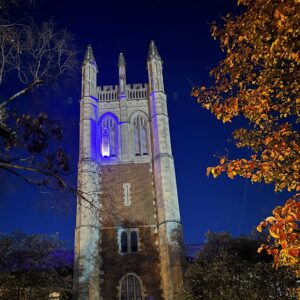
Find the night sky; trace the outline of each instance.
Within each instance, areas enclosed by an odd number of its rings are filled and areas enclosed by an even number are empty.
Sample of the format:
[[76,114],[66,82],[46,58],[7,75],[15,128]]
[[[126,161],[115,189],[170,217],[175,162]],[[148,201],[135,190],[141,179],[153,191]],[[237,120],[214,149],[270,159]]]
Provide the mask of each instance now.
[[[168,102],[172,147],[174,157],[180,206],[186,244],[203,242],[205,231],[229,231],[236,235],[249,233],[261,220],[269,215],[274,207],[288,198],[288,193],[273,193],[273,187],[260,184],[252,184],[243,178],[232,180],[223,175],[216,179],[206,177],[206,167],[218,164],[218,155],[227,152],[232,159],[240,154],[230,140],[232,129],[243,124],[243,120],[237,120],[230,124],[223,124],[207,111],[201,108],[190,95],[192,84],[205,85],[210,84],[209,71],[223,57],[217,41],[214,41],[209,32],[209,24],[215,20],[220,23],[223,16],[230,12],[237,12],[236,1],[200,0],[171,1],[167,0],[119,1],[112,0],[104,1],[76,0],[70,1],[42,0],[38,2],[34,17],[37,21],[53,19],[59,28],[66,28],[74,35],[74,39],[79,51],[78,57],[82,61],[87,43],[92,45],[99,69],[98,85],[118,84],[117,61],[119,52],[124,52],[127,65],[127,83],[147,82],[146,61],[150,40],[154,39],[164,63],[164,79]],[[0,174],[0,232],[10,232],[20,228],[27,233],[58,233],[60,238],[68,240],[71,247],[74,239],[75,215],[73,196],[65,195],[72,205],[70,209],[60,205],[51,205],[54,196],[56,200],[63,196],[42,193],[10,175]],[[80,86],[80,70],[77,76],[62,89],[48,92],[38,101],[33,97],[21,100],[15,107],[29,112],[45,111],[64,126],[64,144],[65,150],[70,156],[74,173],[69,180],[76,184],[76,168],[78,157],[79,112]],[[244,150],[242,154],[248,155]]]

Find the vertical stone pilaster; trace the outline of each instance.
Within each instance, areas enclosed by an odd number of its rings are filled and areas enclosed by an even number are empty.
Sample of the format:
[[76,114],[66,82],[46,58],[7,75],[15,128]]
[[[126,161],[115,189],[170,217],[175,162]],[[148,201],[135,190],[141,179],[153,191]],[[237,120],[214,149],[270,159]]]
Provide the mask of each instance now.
[[149,97],[149,102],[151,119],[154,177],[158,219],[159,246],[163,294],[165,300],[181,300],[181,291],[183,283],[182,264],[182,250],[181,246],[182,234],[179,211],[178,199],[176,182],[174,164],[171,147],[168,116],[166,98],[164,91],[164,87],[162,69],[162,61],[154,41],[151,41],[149,49],[147,65],[148,69],[149,85],[150,96]]
[[79,151],[77,212],[76,218],[75,241],[74,283],[74,300],[100,300],[100,267],[101,263],[100,252],[100,228],[101,224],[100,215],[100,181],[99,166],[97,162],[97,156],[99,152],[97,149],[98,140],[97,125],[98,116],[97,83],[96,77],[97,71],[97,67],[91,47],[88,45],[82,68],[82,97],[80,103],[80,140]]
[[181,292],[183,284],[182,263],[182,232],[180,220],[177,190],[174,164],[171,147],[166,97],[164,90],[162,71],[162,62],[159,53],[153,41],[152,41],[149,48],[148,61],[149,89],[150,91],[149,102],[151,117],[153,166],[158,219],[159,247],[163,294],[165,300],[181,300]]
[[101,264],[100,251],[100,225],[101,227],[100,212],[101,207],[100,200],[100,186],[99,167],[96,162],[86,160],[79,163],[78,170],[78,190],[82,193],[82,197],[78,197],[77,202],[77,212],[75,236],[75,261],[74,284],[74,299],[79,300],[100,300],[100,268]]
[[119,97],[120,101],[125,100],[126,98],[126,64],[125,59],[123,53],[120,53],[119,56],[118,64],[119,72]]
[[98,104],[96,99],[92,97],[84,97],[80,103],[80,135],[79,139],[80,143],[79,148],[79,160],[87,160],[97,161],[97,157],[99,154],[99,146],[98,148],[99,140],[98,126],[97,122],[98,116],[97,108]]
[[128,121],[128,111],[126,98],[123,99],[123,100],[119,102],[120,108],[120,122],[119,126],[120,130],[120,138],[121,144],[120,142],[121,159],[122,161],[126,161],[130,160],[130,125]]

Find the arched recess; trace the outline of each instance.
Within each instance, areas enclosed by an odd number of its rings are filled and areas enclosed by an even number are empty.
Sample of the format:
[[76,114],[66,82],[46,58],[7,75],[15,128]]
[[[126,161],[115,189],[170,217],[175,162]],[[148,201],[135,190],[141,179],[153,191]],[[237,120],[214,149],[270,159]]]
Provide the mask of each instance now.
[[121,279],[120,284],[120,300],[142,300],[144,299],[143,294],[142,282],[139,277],[136,274],[130,273],[128,274],[127,274]]
[[138,236],[136,231],[131,231],[130,236],[130,241],[131,253],[137,252],[138,250]]
[[133,145],[132,150],[135,156],[137,157],[148,156],[149,154],[150,149],[149,144],[149,130],[148,117],[145,113],[141,111],[138,111],[131,115],[130,121],[132,128],[132,133],[133,137],[132,139]]
[[124,253],[128,252],[128,238],[126,230],[125,232],[124,230],[121,234],[121,252]]
[[100,127],[100,149],[101,157],[105,158],[112,157],[117,157],[118,153],[118,120],[116,116],[112,113],[108,112],[101,116],[101,117],[99,121]]

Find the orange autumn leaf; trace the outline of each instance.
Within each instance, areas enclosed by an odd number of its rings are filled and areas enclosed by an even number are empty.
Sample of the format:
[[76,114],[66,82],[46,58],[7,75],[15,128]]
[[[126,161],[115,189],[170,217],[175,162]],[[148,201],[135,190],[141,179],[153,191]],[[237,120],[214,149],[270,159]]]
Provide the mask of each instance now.
[[258,225],[257,230],[262,233],[263,228],[268,228],[269,233],[268,244],[263,244],[259,249],[262,247],[267,250],[268,254],[273,256],[274,264],[276,268],[280,265],[286,265],[293,266],[300,263],[300,233],[299,229],[300,219],[300,194],[297,194],[286,202],[284,206],[278,206],[273,211],[273,216],[269,217]]
[[300,250],[297,248],[293,248],[288,251],[288,252],[291,256],[296,257],[300,256],[299,255]]

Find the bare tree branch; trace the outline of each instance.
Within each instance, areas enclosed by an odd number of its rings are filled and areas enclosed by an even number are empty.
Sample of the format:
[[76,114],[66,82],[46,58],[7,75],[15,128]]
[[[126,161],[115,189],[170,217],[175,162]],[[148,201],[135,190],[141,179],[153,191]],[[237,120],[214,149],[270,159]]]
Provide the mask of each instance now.
[[41,81],[36,81],[30,84],[26,87],[12,96],[10,97],[6,100],[1,103],[0,104],[0,108],[4,107],[5,106],[14,100],[19,97],[24,96],[32,91],[36,88],[44,83],[44,81],[43,81],[39,80]]
[[63,75],[73,73],[77,66],[76,53],[73,47],[72,39],[69,33],[65,30],[57,31],[53,22],[45,22],[39,27],[32,23],[0,24],[0,85],[4,83],[5,78],[11,73],[16,75],[20,82],[25,86],[21,90],[16,92],[8,99],[2,102],[0,107],[3,107],[19,97],[23,96],[40,86],[55,81]]

